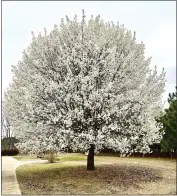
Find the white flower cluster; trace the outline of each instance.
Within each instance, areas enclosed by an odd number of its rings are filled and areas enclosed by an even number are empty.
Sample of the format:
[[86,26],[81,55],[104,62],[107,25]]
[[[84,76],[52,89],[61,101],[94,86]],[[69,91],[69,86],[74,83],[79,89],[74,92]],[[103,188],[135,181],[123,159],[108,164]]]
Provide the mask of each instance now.
[[87,22],[78,22],[76,16],[73,21],[67,18],[66,24],[62,19],[60,29],[55,25],[54,30],[47,34],[46,30],[43,37],[40,33],[36,38],[33,34],[32,44],[24,52],[23,58],[12,70],[14,75],[12,84],[6,93],[5,100],[5,106],[16,135],[21,141],[18,145],[23,151],[34,153],[44,152],[48,150],[61,151],[66,148],[70,148],[75,151],[80,150],[87,151],[90,144],[95,144],[95,152],[99,152],[104,147],[110,148],[119,151],[123,154],[130,153],[134,151],[149,152],[149,146],[154,142],[159,142],[161,137],[154,119],[160,112],[162,108],[161,98],[164,91],[165,79],[165,74],[164,69],[159,76],[156,69],[150,70],[149,66],[150,62],[150,57],[146,60],[144,56],[144,43],[138,44],[134,35],[123,27],[112,23],[106,23],[98,17],[92,18]]

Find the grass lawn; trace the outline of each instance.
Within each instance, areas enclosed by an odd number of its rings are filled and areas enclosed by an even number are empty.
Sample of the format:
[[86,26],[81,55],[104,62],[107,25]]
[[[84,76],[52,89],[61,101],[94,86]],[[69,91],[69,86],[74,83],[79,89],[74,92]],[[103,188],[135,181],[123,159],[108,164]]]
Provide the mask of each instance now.
[[25,155],[21,154],[23,155],[17,155],[12,157],[19,161],[23,161],[36,160],[40,160],[40,159],[36,157],[38,156],[33,155]]
[[61,156],[59,161],[55,163],[32,164],[19,166],[16,171],[17,175],[17,179],[19,183],[22,194],[32,195],[43,194],[175,194],[176,188],[176,164],[175,160],[143,158],[124,158],[105,156],[95,156],[95,164],[96,170],[92,171],[86,171],[86,156],[81,154],[67,154]]
[[[75,153],[70,153],[68,154],[61,154],[61,156],[57,156],[56,159],[56,161],[81,161],[81,160],[86,161],[87,159],[87,157],[82,154],[78,153],[77,154]],[[15,156],[12,157],[19,161],[23,161],[36,160],[46,160],[46,157],[42,158],[37,158],[37,156],[35,155],[29,155],[24,154]]]

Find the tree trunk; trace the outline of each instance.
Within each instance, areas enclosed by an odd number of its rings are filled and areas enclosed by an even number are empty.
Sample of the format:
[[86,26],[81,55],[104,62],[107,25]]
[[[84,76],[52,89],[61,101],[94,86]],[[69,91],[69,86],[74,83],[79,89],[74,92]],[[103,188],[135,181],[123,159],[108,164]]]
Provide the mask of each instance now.
[[171,151],[170,155],[171,159],[173,158],[172,153]]
[[87,156],[87,170],[94,170],[95,169],[94,164],[94,145],[93,144],[89,145],[91,146],[89,150],[89,152]]
[[169,152],[171,160],[173,158],[172,153],[174,152]]

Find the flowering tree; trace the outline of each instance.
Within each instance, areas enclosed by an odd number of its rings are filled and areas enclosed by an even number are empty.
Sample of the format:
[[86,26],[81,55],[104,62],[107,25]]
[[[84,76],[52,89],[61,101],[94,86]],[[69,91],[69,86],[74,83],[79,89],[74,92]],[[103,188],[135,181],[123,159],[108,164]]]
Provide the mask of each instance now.
[[105,23],[99,16],[92,18],[86,23],[84,12],[81,23],[77,20],[77,16],[72,20],[67,17],[65,23],[63,19],[59,28],[55,25],[54,30],[43,35],[34,36],[31,44],[24,53],[22,61],[13,67],[14,79],[12,85],[6,93],[6,105],[10,114],[12,123],[22,142],[20,143],[21,147],[34,153],[40,150],[53,150],[60,151],[68,146],[74,150],[81,150],[85,151],[89,150],[87,165],[87,169],[94,169],[94,152],[98,152],[104,147],[110,148],[123,154],[133,153],[132,145],[134,150],[145,153],[150,151],[149,146],[154,142],[159,142],[161,137],[155,123],[154,117],[158,115],[162,108],[161,98],[164,91],[165,79],[164,69],[158,76],[157,69],[151,70],[149,66],[151,58],[145,59],[144,54],[144,43],[136,43],[135,33],[133,34],[122,26],[116,25],[112,22]]

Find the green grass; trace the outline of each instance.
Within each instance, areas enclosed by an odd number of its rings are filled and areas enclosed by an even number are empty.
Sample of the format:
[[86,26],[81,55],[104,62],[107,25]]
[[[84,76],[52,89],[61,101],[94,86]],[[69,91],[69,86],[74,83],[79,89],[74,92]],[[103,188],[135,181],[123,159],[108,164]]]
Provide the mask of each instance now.
[[175,188],[176,186],[175,181],[176,175],[175,171],[176,165],[174,161],[166,160],[138,158],[125,158],[102,156],[95,156],[95,162],[96,170],[92,171],[86,171],[86,156],[82,154],[69,154],[61,155],[59,162],[51,164],[49,163],[25,165],[18,167],[16,171],[18,180],[22,194],[34,195],[41,194],[39,195],[46,194],[170,194],[175,193]]
[[12,157],[19,161],[24,161],[35,160],[39,160],[41,159],[36,157],[38,156],[32,155],[16,155],[18,156],[14,156]]
[[86,161],[87,160],[87,156],[83,155],[80,155],[80,154],[76,156],[74,156],[67,154],[69,155],[66,155],[62,157],[61,158],[62,161]]
[[[63,162],[64,161],[86,161],[87,160],[87,156],[82,155],[84,154],[76,153],[78,154],[74,153],[69,153],[67,154],[62,154],[58,155],[55,159],[57,161]],[[43,157],[45,158],[42,158],[42,160],[47,160],[47,157]]]
[[[84,155],[79,153],[75,154],[77,153],[69,153],[67,154],[61,154],[56,157],[56,161],[86,161],[87,157],[87,156]],[[37,156],[35,155],[16,155],[18,156],[14,156],[12,157],[19,161],[23,161],[36,160],[47,160],[47,157],[41,158],[37,158]]]

